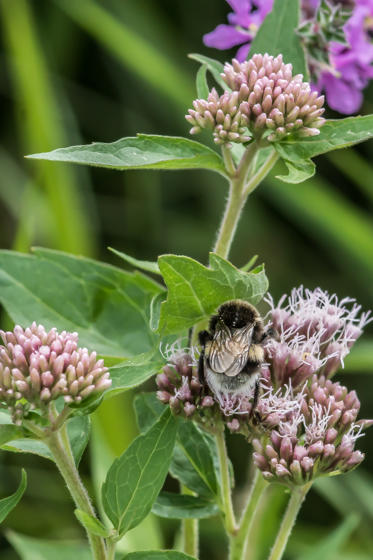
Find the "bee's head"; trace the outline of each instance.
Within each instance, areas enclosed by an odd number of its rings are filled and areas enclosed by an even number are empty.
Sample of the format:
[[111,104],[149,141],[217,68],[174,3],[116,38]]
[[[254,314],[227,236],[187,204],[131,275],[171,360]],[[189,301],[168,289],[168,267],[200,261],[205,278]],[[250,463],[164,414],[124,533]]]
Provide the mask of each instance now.
[[250,324],[254,325],[260,317],[259,313],[253,305],[241,300],[231,300],[221,305],[218,310],[218,319],[224,322],[225,325],[230,328],[242,328]]

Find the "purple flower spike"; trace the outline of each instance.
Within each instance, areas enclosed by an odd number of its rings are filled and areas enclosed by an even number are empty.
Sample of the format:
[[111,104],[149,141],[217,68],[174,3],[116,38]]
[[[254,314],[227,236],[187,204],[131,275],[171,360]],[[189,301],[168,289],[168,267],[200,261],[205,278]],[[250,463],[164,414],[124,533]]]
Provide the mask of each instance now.
[[89,353],[87,349],[78,347],[78,334],[64,331],[59,334],[55,328],[47,332],[42,325],[38,325],[34,322],[30,327],[24,329],[17,325],[12,332],[0,331],[4,345],[0,346],[0,403],[11,411],[18,424],[29,409],[43,408],[52,400],[63,397],[66,403],[79,403],[89,396],[94,394],[98,395],[111,386],[111,382],[108,369],[104,365],[103,360],[97,360],[95,352]]

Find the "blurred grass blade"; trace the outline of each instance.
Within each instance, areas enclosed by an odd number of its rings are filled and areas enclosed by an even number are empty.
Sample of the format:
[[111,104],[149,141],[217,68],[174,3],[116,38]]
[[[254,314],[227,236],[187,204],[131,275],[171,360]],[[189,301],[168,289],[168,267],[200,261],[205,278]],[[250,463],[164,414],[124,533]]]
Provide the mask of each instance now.
[[[272,203],[283,211],[291,221],[295,221],[299,227],[316,240],[324,249],[328,250],[331,257],[346,273],[354,276],[355,282],[359,281],[372,294],[372,288],[371,277],[373,273],[373,223],[365,213],[355,208],[336,190],[324,179],[318,177],[307,181],[299,187],[285,183],[279,183],[271,177],[265,181],[266,185],[262,192],[269,197]],[[358,276],[357,269],[362,273]]]
[[355,186],[359,188],[362,193],[373,203],[373,168],[364,157],[362,157],[355,149],[349,149],[342,152],[336,151],[329,153],[327,157],[335,166],[340,171],[353,182]]
[[[59,109],[52,84],[48,75],[47,66],[38,39],[30,4],[25,0],[14,2],[0,0],[0,7],[4,29],[6,47],[10,55],[18,113],[23,115],[19,125],[23,140],[24,152],[47,150],[70,143],[60,119]],[[43,186],[48,201],[49,211],[53,217],[54,228],[52,242],[54,246],[71,252],[87,254],[92,252],[89,227],[78,192],[78,186],[74,170],[64,166],[49,166],[43,163],[37,163],[38,176],[37,182]],[[34,241],[30,238],[28,245]]]
[[185,109],[194,97],[194,93],[191,83],[169,58],[157,51],[156,45],[151,44],[131,29],[127,27],[123,21],[119,21],[101,5],[94,0],[79,0],[79,2],[72,2],[68,0],[55,0],[58,5],[75,21],[113,54],[124,66],[132,71],[163,94],[177,106]]
[[352,351],[345,360],[345,368],[342,373],[362,373],[373,374],[373,340],[364,340],[361,342],[359,342],[354,346]]
[[297,560],[335,560],[337,554],[348,539],[353,531],[355,530],[359,522],[359,516],[355,514],[350,514],[340,525],[340,526],[320,542],[314,545],[310,551],[299,556]]

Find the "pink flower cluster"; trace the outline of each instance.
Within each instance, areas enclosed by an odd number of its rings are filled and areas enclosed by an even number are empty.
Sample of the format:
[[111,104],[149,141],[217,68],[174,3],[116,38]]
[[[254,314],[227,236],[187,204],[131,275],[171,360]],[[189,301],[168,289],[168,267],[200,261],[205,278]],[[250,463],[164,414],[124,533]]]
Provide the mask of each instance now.
[[322,118],[324,98],[311,90],[310,84],[303,82],[302,75],[292,76],[292,65],[284,63],[281,55],[274,57],[267,54],[255,54],[250,60],[241,63],[234,59],[231,64],[226,64],[221,75],[231,92],[226,91],[220,98],[214,88],[210,93],[207,100],[198,99],[193,102],[194,109],[190,109],[186,119],[192,126],[190,133],[195,134],[206,128],[212,129],[215,142],[220,144],[234,142],[246,142],[253,138],[259,138],[264,135],[269,142],[279,141],[290,134],[300,136],[314,136],[320,133],[319,129],[326,120]]
[[360,402],[355,392],[330,379],[335,373],[371,318],[369,313],[362,313],[360,306],[351,298],[340,299],[320,289],[308,290],[301,287],[293,290],[289,296],[283,296],[276,306],[270,296],[265,299],[271,308],[266,318],[276,334],[265,343],[265,362],[261,369],[261,392],[257,406],[253,409],[252,395],[236,393],[216,394],[196,377],[194,353],[187,349],[170,348],[167,364],[157,378],[158,398],[168,404],[174,412],[206,424],[223,420],[230,431],[241,434],[253,441],[255,449],[255,462],[267,480],[276,480],[288,485],[303,484],[321,475],[344,472],[356,467],[364,458],[363,453],[355,449],[355,441],[363,435],[363,430],[373,424],[372,420],[358,420]]
[[111,382],[108,370],[104,365],[103,360],[98,360],[95,352],[89,353],[86,348],[78,348],[78,334],[64,331],[59,334],[54,327],[48,333],[42,325],[38,325],[34,322],[31,326],[25,329],[17,325],[12,332],[0,331],[3,343],[0,347],[0,403],[12,412],[14,420],[19,422],[29,409],[43,408],[53,400],[62,397],[67,404],[81,402],[88,397],[94,394],[98,395],[111,386]]

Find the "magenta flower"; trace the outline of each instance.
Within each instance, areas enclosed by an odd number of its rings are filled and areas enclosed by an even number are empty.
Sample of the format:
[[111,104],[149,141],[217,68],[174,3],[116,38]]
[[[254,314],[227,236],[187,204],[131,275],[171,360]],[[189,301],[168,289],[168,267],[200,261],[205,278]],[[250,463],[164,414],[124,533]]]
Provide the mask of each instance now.
[[346,37],[349,44],[348,47],[334,42],[330,46],[330,55],[332,71],[325,70],[321,74],[316,86],[319,91],[325,91],[328,103],[331,108],[344,114],[349,114],[357,112],[362,104],[363,98],[362,90],[366,87],[369,81],[373,76],[373,47],[370,37],[370,33],[373,28],[372,22],[373,12],[373,0],[356,0],[356,6],[352,16],[345,26]]
[[238,45],[242,45],[237,52],[236,57],[239,61],[243,61],[247,58],[251,42],[268,12],[272,9],[273,0],[226,0],[234,11],[228,14],[228,25],[224,24],[218,25],[214,31],[204,35],[203,40],[206,46],[213,47],[222,50],[228,49]]
[[[308,61],[313,74],[319,77],[313,85],[319,92],[325,91],[328,103],[331,108],[344,114],[350,114],[359,111],[363,98],[362,92],[373,75],[373,47],[370,36],[373,26],[373,0],[331,0],[330,4],[340,4],[346,9],[353,9],[353,13],[344,28],[348,46],[333,42],[329,44],[330,60],[330,66],[311,57]],[[235,57],[242,62],[247,58],[252,40],[268,12],[272,9],[273,0],[227,0],[233,10],[228,16],[228,24],[218,25],[215,30],[203,36],[204,45],[222,50],[240,46]],[[319,5],[319,0],[301,0],[303,22],[313,18]]]

